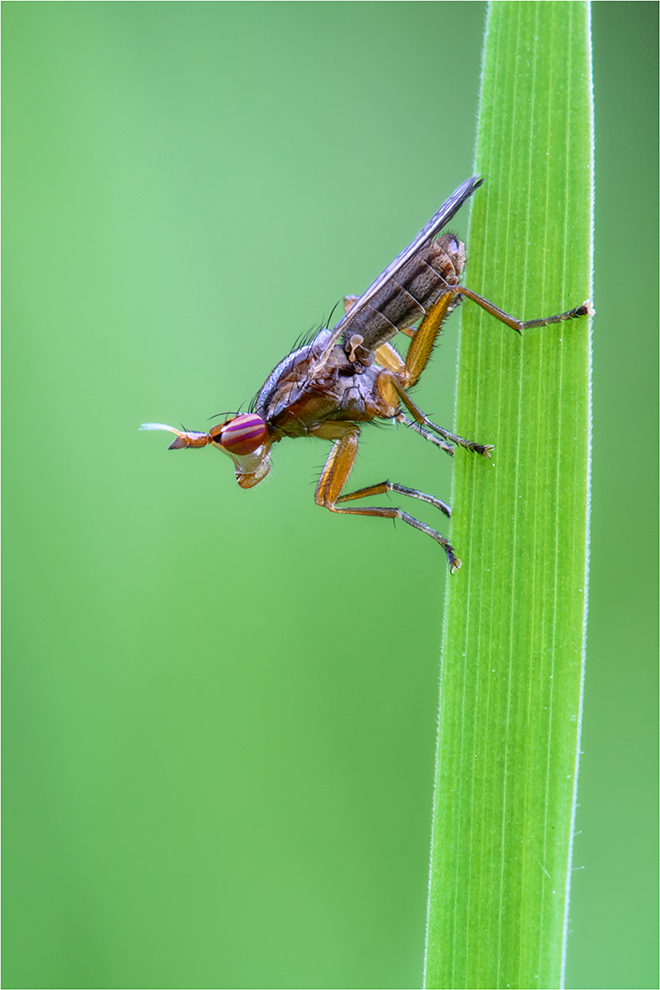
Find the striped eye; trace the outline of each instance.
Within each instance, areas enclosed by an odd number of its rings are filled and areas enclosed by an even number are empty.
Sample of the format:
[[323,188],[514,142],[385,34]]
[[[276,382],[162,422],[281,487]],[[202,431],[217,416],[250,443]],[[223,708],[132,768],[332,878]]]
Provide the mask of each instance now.
[[265,423],[257,414],[244,414],[235,417],[227,422],[216,426],[211,429],[210,434],[214,443],[220,446],[229,453],[240,456],[252,453],[263,443],[267,436],[267,428]]

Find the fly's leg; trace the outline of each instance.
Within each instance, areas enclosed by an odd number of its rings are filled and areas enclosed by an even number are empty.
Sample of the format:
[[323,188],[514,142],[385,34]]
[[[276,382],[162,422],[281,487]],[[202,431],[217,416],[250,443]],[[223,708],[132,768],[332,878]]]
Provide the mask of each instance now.
[[400,378],[402,386],[407,389],[416,384],[428,361],[442,323],[457,296],[464,296],[475,302],[491,315],[519,333],[526,329],[545,326],[588,315],[593,315],[594,311],[589,302],[564,313],[536,320],[522,321],[516,319],[476,293],[462,286],[454,286],[448,288],[434,305],[430,308],[412,339]]
[[377,364],[399,375],[404,370],[404,360],[396,349],[390,343],[385,343],[376,349],[375,354],[375,360]]
[[436,425],[422,412],[407,394],[401,380],[405,376],[395,374],[386,369],[379,374],[377,381],[378,389],[390,406],[397,407],[401,401],[413,416],[414,422],[410,420],[402,413],[397,414],[396,419],[417,432],[425,438],[443,449],[453,453],[452,448],[447,444],[443,444],[428,432],[432,430],[444,439],[488,458],[494,447],[488,444],[481,444],[467,440]]
[[417,490],[386,481],[381,483],[363,488],[351,493],[344,494],[337,498],[337,503],[341,503],[365,497],[386,493],[392,491],[418,499],[432,505],[440,510],[449,518],[451,517],[451,509],[447,504],[434,497]]
[[424,438],[432,443],[440,449],[448,453],[450,456],[454,456],[454,448],[451,444],[443,442],[443,440],[426,430],[416,422],[410,419],[401,412],[395,418],[397,422],[413,430]]
[[[400,519],[413,527],[427,534],[444,548],[452,574],[460,568],[461,564],[448,540],[435,530],[396,507],[341,508],[336,503],[341,500],[341,491],[347,479],[354,462],[357,451],[359,436],[359,427],[347,424],[344,436],[336,441],[328,458],[318,483],[315,495],[316,504],[336,513],[362,515],[394,519]],[[372,489],[349,495],[349,499],[359,497],[367,491],[372,494],[388,490],[379,484]],[[403,489],[401,485],[391,487],[405,494],[413,494],[413,489]],[[431,502],[431,497],[415,491],[414,497],[421,497]]]
[[437,426],[419,409],[406,393],[419,379],[430,357],[442,323],[448,313],[460,287],[453,287],[446,291],[428,311],[412,339],[402,370],[398,373],[393,373],[386,369],[379,375],[378,382],[379,389],[384,398],[394,406],[403,403],[413,417],[415,424],[411,423],[405,416],[400,420],[405,425],[409,425],[427,439],[431,439],[430,429],[444,439],[488,458],[493,446],[469,441]]
[[[413,384],[411,380],[413,376],[408,366],[408,359],[404,360],[395,348],[387,343],[380,346],[375,352],[375,360],[380,366],[395,374],[399,380]],[[430,347],[424,349],[426,354],[423,364],[427,362],[440,325],[448,307],[443,303],[440,313],[429,313],[430,320],[425,318],[417,331],[413,328],[406,328],[403,332],[414,339],[420,332],[424,335],[429,334],[429,325],[432,338]],[[404,425],[411,428],[438,447],[453,456],[454,451],[452,446],[444,442],[422,427],[421,422],[414,422],[408,419],[403,413],[399,413],[395,418]],[[412,360],[417,368],[418,360],[413,352]],[[394,400],[391,405],[398,406],[398,401]],[[417,373],[415,380],[421,373],[422,367]],[[413,349],[412,343],[408,355]],[[467,444],[466,440],[463,445]]]
[[[426,438],[441,447],[441,442],[420,425],[420,421],[442,437],[457,445],[488,458],[495,445],[481,444],[467,440],[436,425],[413,403],[409,396],[404,393],[401,397],[406,406],[415,416],[415,411],[421,418],[419,422],[410,421],[404,414],[399,414],[396,418],[405,425],[414,429]],[[453,455],[453,448],[446,445],[446,446]]]
[[527,329],[542,327],[576,318],[595,315],[595,311],[588,300],[579,306],[560,314],[538,319],[526,321],[521,321],[511,316],[492,303],[468,288],[457,286],[450,290],[453,296],[462,295],[472,300],[492,316],[519,333]]
[[447,315],[455,294],[452,290],[444,293],[427,312],[411,340],[403,367],[397,377],[404,389],[408,389],[417,383],[428,362],[443,321]]
[[379,389],[387,401],[391,402],[394,396],[404,404],[415,420],[414,424],[401,413],[397,418],[404,417],[400,421],[414,429],[427,439],[432,439],[427,430],[432,430],[444,439],[464,448],[488,458],[495,446],[488,444],[481,444],[467,440],[436,425],[422,412],[407,394],[398,377],[384,370],[377,379]]
[[465,439],[441,428],[425,417],[427,425],[445,439],[449,440],[457,445],[486,457],[490,458],[490,452],[494,449],[494,445],[490,444],[481,444],[471,441]]

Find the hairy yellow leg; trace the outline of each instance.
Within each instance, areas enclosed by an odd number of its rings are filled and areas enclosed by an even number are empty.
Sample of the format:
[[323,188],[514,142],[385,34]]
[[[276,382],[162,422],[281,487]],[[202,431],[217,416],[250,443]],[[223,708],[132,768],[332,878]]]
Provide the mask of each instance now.
[[385,343],[375,350],[375,362],[382,367],[386,368],[395,373],[400,374],[404,371],[404,360],[395,348],[390,343]]
[[358,447],[359,435],[359,428],[347,423],[345,435],[335,442],[321,474],[315,493],[315,501],[317,505],[332,509],[347,479],[354,462]]
[[442,295],[426,314],[413,337],[406,357],[405,364],[401,377],[401,382],[404,388],[409,388],[417,382],[428,362],[440,328],[455,294],[449,291]]
[[474,302],[496,319],[520,333],[526,329],[541,327],[588,315],[593,315],[594,311],[588,301],[570,311],[539,319],[523,321],[511,316],[492,303],[466,287],[454,286],[448,288],[428,312],[422,321],[412,340],[405,362],[405,370],[401,380],[405,389],[415,384],[426,366],[442,323],[453,301],[459,296],[466,297]]

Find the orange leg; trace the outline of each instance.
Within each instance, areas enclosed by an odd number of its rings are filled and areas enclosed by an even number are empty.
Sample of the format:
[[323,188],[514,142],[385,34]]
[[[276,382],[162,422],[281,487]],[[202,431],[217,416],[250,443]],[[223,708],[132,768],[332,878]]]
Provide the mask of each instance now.
[[359,427],[346,423],[346,434],[334,444],[318,483],[315,495],[316,504],[336,513],[362,515],[395,519],[399,519],[430,536],[444,548],[452,574],[462,565],[447,539],[435,530],[396,507],[338,508],[337,502],[354,499],[370,494],[376,494],[391,490],[427,501],[449,514],[449,507],[433,498],[415,490],[392,484],[386,482],[342,497],[340,493],[347,479],[354,462],[357,451],[359,435]]
[[398,374],[402,373],[405,367],[403,359],[397,350],[389,343],[385,343],[375,350],[375,360],[377,364]]
[[400,378],[403,388],[408,389],[416,384],[427,364],[431,354],[441,326],[455,296],[455,292],[449,290],[428,310],[411,341]]

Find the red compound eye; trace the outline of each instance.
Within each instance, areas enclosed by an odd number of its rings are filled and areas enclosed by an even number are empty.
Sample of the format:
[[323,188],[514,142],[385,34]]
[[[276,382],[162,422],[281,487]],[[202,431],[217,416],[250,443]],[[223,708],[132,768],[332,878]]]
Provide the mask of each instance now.
[[211,430],[212,439],[229,453],[241,456],[252,453],[263,443],[267,436],[267,428],[265,423],[257,414],[244,414],[236,417],[226,423],[218,425]]

